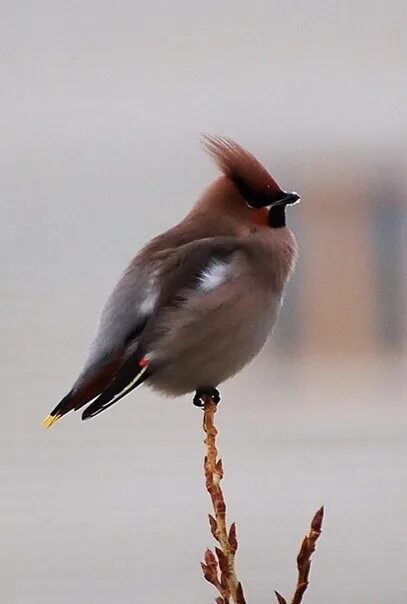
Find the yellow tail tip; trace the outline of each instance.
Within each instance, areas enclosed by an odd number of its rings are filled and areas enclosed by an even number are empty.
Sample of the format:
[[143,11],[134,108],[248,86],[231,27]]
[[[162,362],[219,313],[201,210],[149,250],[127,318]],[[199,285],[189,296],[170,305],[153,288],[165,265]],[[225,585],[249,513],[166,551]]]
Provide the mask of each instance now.
[[41,422],[43,427],[48,429],[49,428],[50,428],[60,419],[61,415],[57,415],[53,416],[52,415],[48,415]]

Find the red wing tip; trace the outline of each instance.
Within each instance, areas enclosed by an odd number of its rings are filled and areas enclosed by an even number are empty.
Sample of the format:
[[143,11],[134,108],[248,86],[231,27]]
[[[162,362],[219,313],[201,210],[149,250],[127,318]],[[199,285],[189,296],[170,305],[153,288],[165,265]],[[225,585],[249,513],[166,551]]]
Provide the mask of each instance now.
[[139,366],[144,368],[145,367],[149,364],[149,360],[147,356],[146,355],[142,357],[139,362]]

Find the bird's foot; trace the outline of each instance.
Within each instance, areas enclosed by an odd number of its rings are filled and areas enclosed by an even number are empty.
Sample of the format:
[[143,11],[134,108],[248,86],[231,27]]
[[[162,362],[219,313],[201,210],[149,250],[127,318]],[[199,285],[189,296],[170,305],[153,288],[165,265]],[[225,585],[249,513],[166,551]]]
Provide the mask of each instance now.
[[213,388],[201,388],[197,389],[195,395],[193,399],[193,404],[198,407],[203,408],[205,404],[205,399],[210,396],[212,400],[216,405],[220,402],[220,394],[217,389],[212,387]]

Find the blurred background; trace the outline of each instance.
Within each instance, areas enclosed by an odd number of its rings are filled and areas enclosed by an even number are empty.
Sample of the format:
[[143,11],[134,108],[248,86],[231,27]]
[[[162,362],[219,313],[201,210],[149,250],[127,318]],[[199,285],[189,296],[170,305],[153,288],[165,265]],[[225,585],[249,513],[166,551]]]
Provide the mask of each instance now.
[[7,604],[207,603],[216,595],[201,577],[199,564],[204,548],[212,543],[206,521],[210,506],[203,484],[201,415],[188,398],[168,401],[142,388],[94,421],[83,424],[74,413],[49,432],[40,429],[40,421],[67,391],[80,368],[101,307],[114,282],[134,253],[152,236],[178,221],[217,171],[198,144],[201,132],[232,136],[257,155],[285,188],[299,190],[304,202],[289,211],[289,221],[299,240],[301,255],[273,340],[250,367],[222,387],[223,400],[218,415],[220,450],[226,470],[224,486],[231,519],[238,522],[240,547],[238,567],[249,602],[273,602],[273,588],[289,596],[295,581],[295,555],[312,515],[321,504],[326,504],[325,530],[316,553],[307,602],[398,603],[407,596],[405,573],[407,484],[406,464],[407,242],[406,166],[407,14],[405,1],[284,1],[118,2],[86,0],[81,2],[3,2],[1,8],[1,142],[1,314],[2,420],[0,430],[0,594]]

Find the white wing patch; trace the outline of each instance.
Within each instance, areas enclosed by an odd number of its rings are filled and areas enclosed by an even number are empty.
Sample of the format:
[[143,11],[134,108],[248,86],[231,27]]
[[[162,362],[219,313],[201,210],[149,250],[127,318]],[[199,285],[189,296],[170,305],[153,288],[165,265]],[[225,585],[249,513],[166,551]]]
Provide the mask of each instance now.
[[145,315],[150,315],[153,311],[156,303],[157,297],[156,291],[150,290],[140,305],[139,310],[140,314]]
[[139,310],[140,314],[149,316],[153,311],[158,297],[154,276],[150,280],[147,288],[145,297],[139,306]]
[[202,291],[208,292],[214,289],[226,281],[227,279],[229,269],[229,265],[221,261],[217,260],[212,260],[209,264],[202,272],[199,278],[198,288]]

